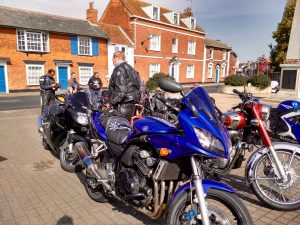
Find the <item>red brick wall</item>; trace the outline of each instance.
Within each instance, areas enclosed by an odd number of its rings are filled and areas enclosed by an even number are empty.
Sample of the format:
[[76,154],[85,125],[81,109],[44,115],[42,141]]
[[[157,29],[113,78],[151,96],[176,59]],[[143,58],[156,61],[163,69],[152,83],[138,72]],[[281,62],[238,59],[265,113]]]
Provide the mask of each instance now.
[[[169,73],[169,62],[172,57],[177,56],[181,61],[180,72],[179,78],[180,76],[179,82],[184,83],[197,82],[201,82],[202,75],[204,46],[204,34],[199,34],[191,31],[175,28],[168,26],[140,20],[136,21],[147,26],[143,26],[138,24],[136,26],[136,44],[135,55],[145,55],[150,58],[135,57],[135,66],[138,71],[142,74],[142,77],[146,82],[149,78],[149,65],[152,63],[159,63],[161,68],[161,72]],[[150,40],[149,41],[150,34],[161,35],[161,51],[155,51],[149,50]],[[196,54],[194,55],[187,54],[188,41],[192,41],[196,42]],[[186,78],[187,65],[195,65],[195,72],[194,79],[190,78]],[[172,53],[172,38],[178,38],[178,53]],[[163,57],[160,59],[150,57],[152,57]],[[178,33],[171,32],[173,31]]]
[[235,65],[236,67],[237,57],[233,54],[231,52],[230,57],[230,64],[229,75],[233,75],[236,74],[236,70]]
[[[10,62],[7,67],[8,73],[8,85],[10,91],[16,90],[31,89],[37,89],[39,86],[28,86],[26,78],[26,66],[23,60],[27,60],[46,61],[44,65],[44,70],[45,74],[50,68],[56,69],[56,64],[55,66],[54,60],[72,60],[72,63],[70,67],[70,72],[74,71],[77,75],[77,79],[79,75],[78,66],[77,62],[86,63],[94,63],[93,70],[99,72],[101,78],[107,87],[107,83],[104,77],[108,74],[107,41],[105,40],[99,39],[99,56],[96,57],[72,55],[71,52],[70,35],[56,34],[50,33],[49,38],[50,49],[50,53],[43,54],[37,53],[29,53],[21,52],[17,51],[17,44],[16,29],[8,28],[0,28],[0,57],[10,58]],[[54,78],[57,80],[57,77]]]

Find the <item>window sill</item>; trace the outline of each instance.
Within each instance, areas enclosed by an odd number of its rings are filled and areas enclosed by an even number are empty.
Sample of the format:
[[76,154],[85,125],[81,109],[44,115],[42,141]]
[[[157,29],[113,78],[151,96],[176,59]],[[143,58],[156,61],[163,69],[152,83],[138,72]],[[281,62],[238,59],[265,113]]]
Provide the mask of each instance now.
[[162,50],[158,49],[160,50],[153,49],[150,49],[148,50],[153,51],[160,52]]
[[194,75],[193,77],[189,76],[186,76],[187,79],[194,79]]
[[172,51],[172,53],[177,54],[178,54],[178,51]]
[[49,51],[45,51],[47,52],[41,51],[31,51],[21,50],[17,50],[18,52],[29,53],[34,53],[43,54],[47,54],[51,52]]
[[186,53],[189,55],[194,55],[195,57],[196,53]]
[[78,54],[78,56],[84,56],[93,57],[93,55],[90,55]]

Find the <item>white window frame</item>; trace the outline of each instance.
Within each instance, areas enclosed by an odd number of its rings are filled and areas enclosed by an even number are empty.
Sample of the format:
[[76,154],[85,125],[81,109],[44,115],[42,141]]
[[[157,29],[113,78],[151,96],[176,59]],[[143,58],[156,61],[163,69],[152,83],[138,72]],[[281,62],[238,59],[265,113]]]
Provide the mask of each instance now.
[[[149,78],[152,78],[154,74],[159,73],[160,73],[160,64],[158,63],[152,63],[150,64],[149,65]],[[150,67],[154,65],[154,66],[158,68],[154,68],[156,69],[154,73],[152,73],[152,68]]]
[[[26,81],[28,86],[36,86],[40,84],[39,80],[41,76],[45,74],[44,71],[44,65],[36,64],[28,64],[24,65],[26,66]],[[41,73],[37,75],[39,76],[36,77],[36,83],[30,83],[29,80],[29,67],[40,67],[41,69]]]
[[[92,38],[88,37],[80,36],[78,36],[78,55],[81,55],[92,56]],[[80,43],[80,39],[85,39],[87,40],[88,38],[90,47],[89,49],[89,53],[87,54],[81,52],[80,49],[80,45],[81,47]],[[83,46],[86,47],[88,46]]]
[[[78,69],[79,79],[79,83],[83,85],[87,85],[89,80],[93,75],[93,66],[79,66]],[[86,83],[84,82],[83,82],[82,78],[81,74],[82,76],[81,71],[81,69],[87,69],[85,68],[90,68],[91,70],[91,74],[89,78],[88,78]]]
[[[46,32],[36,31],[24,30],[18,29],[16,30],[17,42],[17,49],[18,51],[29,52],[50,52],[49,35],[50,34]],[[40,37],[39,44],[41,48],[40,50],[33,49],[29,49],[29,44],[28,37],[29,39],[29,34],[38,34]],[[20,40],[18,39],[22,36],[24,37],[24,40],[22,40],[24,43],[24,48],[21,49],[19,43]],[[19,36],[19,32],[23,32],[23,35],[20,35]],[[47,38],[47,39],[45,42],[44,39]],[[44,51],[44,47],[46,48]]]
[[[174,38],[176,37],[172,38],[172,53],[178,53],[178,38]],[[177,40],[176,41],[175,45],[173,44],[173,40]]]
[[222,64],[221,67],[221,77],[225,77],[226,75],[226,64]]
[[187,54],[194,55],[196,54],[196,42],[194,41],[188,41],[188,43]]
[[223,50],[223,60],[226,60],[226,50]]
[[[214,51],[214,49],[212,48],[209,49],[209,55],[210,53],[209,58],[209,59],[213,59]],[[211,54],[210,52],[211,50]]]
[[[190,19],[190,28],[193,30],[197,29],[196,28],[196,18],[192,17]],[[192,20],[194,20],[194,26],[192,26]]]
[[[152,19],[156,20],[160,20],[160,7],[154,6],[152,8]],[[154,9],[156,8],[158,13],[157,14],[157,18],[154,17]]]
[[208,65],[207,78],[212,79],[213,75],[212,76],[213,72],[213,64],[211,63],[209,64]]
[[[180,21],[180,14],[175,12],[173,12],[173,24],[178,25],[179,25]],[[178,19],[177,20],[177,24],[175,21],[175,15],[177,15]]]
[[[149,41],[149,50],[154,51],[161,51],[161,35],[154,34],[150,34]],[[154,38],[156,42],[158,40],[158,43],[154,43],[153,40],[154,42]],[[157,40],[156,38],[157,36],[158,38]]]
[[186,78],[194,78],[194,72],[195,66],[193,65],[187,65]]

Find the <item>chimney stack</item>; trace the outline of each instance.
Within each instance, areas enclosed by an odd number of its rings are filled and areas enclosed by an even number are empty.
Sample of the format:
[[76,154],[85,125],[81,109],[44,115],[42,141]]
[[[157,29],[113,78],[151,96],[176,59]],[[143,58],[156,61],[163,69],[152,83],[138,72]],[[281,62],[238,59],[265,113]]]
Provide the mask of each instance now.
[[94,1],[91,1],[89,4],[89,9],[86,10],[86,17],[87,17],[86,19],[90,22],[94,24],[97,24],[98,22],[98,10],[96,9],[94,9]]

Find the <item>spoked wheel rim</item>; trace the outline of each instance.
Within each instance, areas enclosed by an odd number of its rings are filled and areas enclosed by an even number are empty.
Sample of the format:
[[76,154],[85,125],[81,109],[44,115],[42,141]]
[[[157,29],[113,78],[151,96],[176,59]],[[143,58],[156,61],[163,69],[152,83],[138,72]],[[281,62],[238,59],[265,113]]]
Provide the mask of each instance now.
[[277,150],[276,153],[283,166],[287,176],[287,181],[284,182],[278,178],[275,173],[273,165],[271,162],[270,157],[267,153],[259,159],[256,167],[254,172],[255,176],[254,181],[262,194],[268,199],[276,203],[283,205],[300,204],[300,155],[293,153],[293,151],[289,151]]

